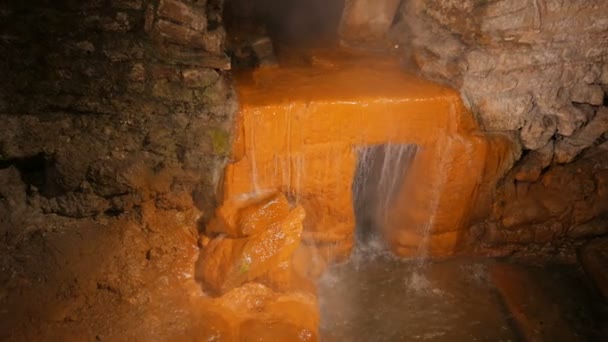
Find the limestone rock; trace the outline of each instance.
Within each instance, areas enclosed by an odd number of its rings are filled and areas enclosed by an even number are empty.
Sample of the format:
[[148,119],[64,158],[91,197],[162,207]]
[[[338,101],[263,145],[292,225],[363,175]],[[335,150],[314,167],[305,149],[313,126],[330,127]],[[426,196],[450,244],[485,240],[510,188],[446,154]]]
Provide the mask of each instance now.
[[[240,228],[241,233],[246,236],[254,234],[273,224],[289,213],[289,205],[284,194],[280,193],[271,197],[270,199],[244,208],[239,211],[239,218],[237,223]],[[302,219],[304,214],[301,208],[299,211],[301,211]]]
[[540,149],[531,151],[520,160],[519,164],[516,168],[515,179],[519,181],[533,182],[538,180],[543,170],[550,165],[553,159],[554,144],[551,140],[549,143]]
[[271,39],[268,37],[262,37],[252,42],[252,48],[256,55],[259,61],[259,66],[271,66],[277,64],[277,60],[275,54],[273,45]]
[[[535,150],[541,148],[557,133],[562,136],[571,136],[589,121],[571,103],[585,103],[598,106],[603,104],[608,76],[604,57],[608,52],[604,34],[608,28],[608,2],[595,0],[590,2],[502,1],[437,1],[412,0],[403,2],[400,9],[401,19],[393,28],[391,36],[403,49],[407,59],[413,61],[425,76],[450,84],[459,90],[486,130],[495,131],[507,130],[518,131],[525,148]],[[458,41],[449,45],[465,47],[460,49],[446,48],[443,36]]]
[[596,84],[589,85],[585,85],[579,84],[573,88],[571,98],[573,102],[582,103],[587,103],[593,105],[602,105],[604,97],[604,92],[601,86]]
[[157,12],[159,16],[180,23],[198,31],[204,31],[206,28],[206,16],[204,11],[176,0],[161,0],[159,3]]
[[22,229],[25,227],[18,227],[27,215],[27,201],[26,186],[22,181],[18,169],[13,166],[4,169],[0,169],[0,233],[4,234],[5,233],[12,228],[18,228]]
[[566,163],[571,161],[584,149],[591,145],[603,134],[608,131],[608,107],[601,107],[597,112],[594,118],[585,126],[572,135],[557,142],[555,149],[555,157],[557,162],[562,163]]
[[530,119],[525,122],[520,134],[524,147],[530,149],[535,150],[545,146],[557,130],[557,121],[555,118],[548,116],[544,116],[536,114]]

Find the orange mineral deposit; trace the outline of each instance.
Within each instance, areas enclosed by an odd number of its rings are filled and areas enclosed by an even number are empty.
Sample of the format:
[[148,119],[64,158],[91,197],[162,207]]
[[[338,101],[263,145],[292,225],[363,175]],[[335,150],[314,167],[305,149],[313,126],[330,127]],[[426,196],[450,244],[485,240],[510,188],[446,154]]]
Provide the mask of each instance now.
[[[197,265],[197,276],[209,291],[216,293],[224,293],[247,282],[255,280],[271,272],[275,272],[280,265],[289,262],[301,240],[302,224],[305,214],[303,208],[298,206],[289,212],[285,211],[284,215],[279,215],[281,208],[275,208],[275,214],[269,215],[275,219],[266,225],[256,234],[240,238],[232,238],[222,235],[215,237],[204,247]],[[249,210],[249,218],[247,222],[251,223],[255,217],[259,216],[260,205],[255,205],[253,210]],[[260,207],[268,207],[275,203],[273,198]]]
[[416,144],[418,151],[389,210],[390,214],[382,233],[394,252],[403,256],[414,256],[422,253],[439,257],[454,255],[467,226],[475,217],[487,210],[487,198],[495,183],[512,161],[513,142],[507,137],[482,133],[471,114],[462,104],[457,92],[404,72],[397,61],[390,58],[361,54],[344,50],[326,50],[312,53],[309,64],[259,69],[248,75],[241,75],[237,80],[240,108],[238,115],[231,163],[226,168],[223,187],[224,201],[232,201],[252,194],[279,192],[285,193],[306,210],[303,238],[305,243],[312,244],[329,259],[346,257],[352,248],[355,223],[352,186],[358,159],[357,149],[384,144]]

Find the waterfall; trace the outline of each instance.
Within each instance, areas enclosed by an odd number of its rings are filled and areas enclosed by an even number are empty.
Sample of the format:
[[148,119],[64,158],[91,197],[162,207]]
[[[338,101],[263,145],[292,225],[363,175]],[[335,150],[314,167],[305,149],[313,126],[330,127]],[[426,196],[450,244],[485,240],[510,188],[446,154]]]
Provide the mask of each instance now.
[[357,224],[356,231],[358,248],[368,248],[371,244],[378,247],[384,247],[382,232],[387,222],[392,202],[399,191],[403,180],[419,148],[414,144],[399,144],[390,143],[365,147],[361,147],[358,152],[359,156],[358,163],[353,183],[353,201]]

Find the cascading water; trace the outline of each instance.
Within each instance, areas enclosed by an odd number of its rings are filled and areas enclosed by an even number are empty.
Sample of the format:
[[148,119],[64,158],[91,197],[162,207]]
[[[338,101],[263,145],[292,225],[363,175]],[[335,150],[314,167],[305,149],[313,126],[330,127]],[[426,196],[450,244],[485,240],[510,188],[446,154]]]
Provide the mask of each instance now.
[[364,147],[359,150],[359,158],[353,184],[353,202],[357,225],[356,230],[358,248],[363,248],[377,246],[383,246],[383,231],[387,222],[393,200],[398,193],[402,182],[418,150],[418,146],[413,144],[397,144],[389,143],[368,147]]
[[[407,229],[418,229],[422,235],[415,260],[398,258],[388,250],[385,238],[397,196],[403,196],[403,184],[421,148],[414,144],[389,143],[359,148],[357,166],[352,185],[354,210],[356,219],[356,246],[348,262],[331,267],[318,282],[320,297],[321,325],[321,336],[323,341],[355,341],[467,340],[477,335],[491,336],[495,340],[508,341],[517,339],[508,321],[502,314],[499,303],[485,280],[486,274],[484,265],[455,262],[448,264],[426,263],[429,223],[419,227],[403,227]],[[485,317],[487,325],[481,326],[474,321],[473,317]],[[475,301],[470,300],[471,289],[476,293]],[[434,203],[427,203],[433,209]]]
[[[306,279],[318,284],[318,303],[321,316],[320,336],[322,341],[398,341],[412,339],[466,340],[470,336],[491,336],[496,340],[513,338],[512,330],[502,328],[506,325],[498,303],[484,283],[470,278],[467,270],[448,272],[461,263],[444,267],[425,260],[454,255],[467,223],[481,182],[490,182],[482,170],[500,169],[499,165],[484,166],[491,146],[504,146],[480,135],[470,115],[459,103],[458,94],[442,87],[402,73],[395,61],[342,50],[320,50],[311,55],[311,65],[260,69],[238,82],[240,105],[233,160],[226,168],[222,192],[227,208],[240,208],[242,200],[262,199],[273,194],[279,194],[306,215],[301,220],[301,234],[293,237],[299,244],[286,263],[264,265],[265,275],[254,280],[277,287],[277,297],[310,291]],[[281,314],[279,320],[314,332],[319,323],[314,320],[299,322],[300,315],[290,316]],[[272,254],[276,248],[251,236],[251,243],[260,243],[260,250]],[[484,326],[480,329],[472,320],[484,316]],[[468,305],[472,290],[479,301]],[[278,242],[282,236],[276,235],[270,240]],[[307,308],[316,308],[316,304],[309,301]],[[236,265],[232,270],[250,270]],[[286,264],[294,273],[284,273]]]

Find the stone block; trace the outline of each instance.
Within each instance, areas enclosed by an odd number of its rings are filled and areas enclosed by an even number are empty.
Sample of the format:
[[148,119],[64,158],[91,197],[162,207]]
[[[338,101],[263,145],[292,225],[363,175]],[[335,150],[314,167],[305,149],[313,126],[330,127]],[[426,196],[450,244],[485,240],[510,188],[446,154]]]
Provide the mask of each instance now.
[[207,25],[205,12],[178,0],[160,0],[157,11],[157,15],[161,18],[170,20],[181,24],[199,32],[204,32]]
[[600,78],[600,83],[605,84],[603,85],[608,85],[608,63],[604,63],[602,66],[601,70],[602,70]]
[[204,48],[203,34],[198,31],[182,25],[171,22],[171,21],[159,19],[155,24],[154,31],[156,36],[164,39],[170,42],[194,48]]
[[190,69],[182,70],[182,77],[186,86],[193,88],[205,88],[213,83],[219,79],[220,75],[213,69],[199,68]]
[[129,79],[134,82],[144,82],[146,78],[145,71],[145,69],[143,63],[137,63],[133,65],[129,74]]

